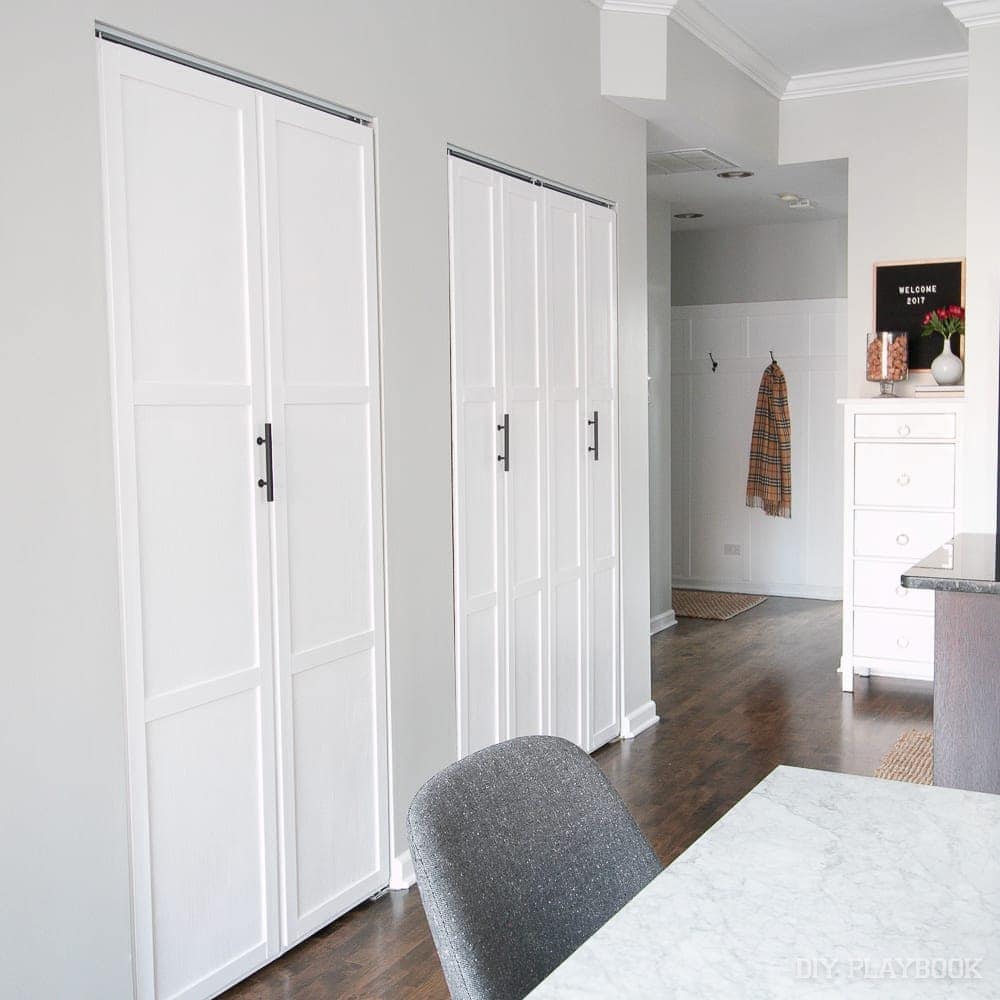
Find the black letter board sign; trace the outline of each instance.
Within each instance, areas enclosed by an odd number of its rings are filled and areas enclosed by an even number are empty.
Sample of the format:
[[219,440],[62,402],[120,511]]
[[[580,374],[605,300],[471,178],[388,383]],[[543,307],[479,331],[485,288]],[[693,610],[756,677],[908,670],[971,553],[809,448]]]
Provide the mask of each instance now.
[[[911,372],[927,370],[942,349],[940,335],[920,337],[924,316],[932,310],[953,305],[964,306],[964,259],[946,259],[874,264],[874,332],[908,332],[909,368]],[[952,349],[957,354],[961,352],[960,336],[952,337]]]

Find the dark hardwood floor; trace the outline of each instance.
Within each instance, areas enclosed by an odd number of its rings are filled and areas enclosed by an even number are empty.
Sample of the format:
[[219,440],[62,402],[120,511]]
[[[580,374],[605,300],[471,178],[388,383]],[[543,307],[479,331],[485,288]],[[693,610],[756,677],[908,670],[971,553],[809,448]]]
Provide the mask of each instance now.
[[[669,863],[779,763],[870,775],[903,729],[931,727],[931,685],[876,678],[857,678],[854,696],[842,694],[836,668],[839,656],[841,604],[773,598],[727,623],[686,619],[653,639],[653,693],[662,721],[633,740],[605,747],[594,756],[627,803],[664,863]],[[224,995],[229,1000],[361,998],[443,998],[448,996],[415,887],[407,892],[393,892],[358,908]]]

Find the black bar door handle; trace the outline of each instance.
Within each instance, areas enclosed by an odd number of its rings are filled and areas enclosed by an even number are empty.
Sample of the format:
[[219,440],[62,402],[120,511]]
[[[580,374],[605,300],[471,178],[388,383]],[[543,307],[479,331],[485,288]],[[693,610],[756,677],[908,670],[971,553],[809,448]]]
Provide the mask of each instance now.
[[497,456],[497,461],[503,463],[503,472],[509,471],[510,465],[509,461],[510,439],[510,417],[509,413],[505,413],[503,417],[503,423],[497,425],[497,431],[503,431],[503,453]]
[[266,502],[274,502],[273,473],[272,436],[272,423],[265,423],[264,436],[255,438],[257,445],[265,445],[265,460],[266,478],[258,479],[257,485],[261,488],[266,488]]
[[593,452],[594,462],[599,461],[599,411],[595,410],[593,413],[593,419],[587,421],[588,425],[593,427],[593,445],[588,447],[588,452]]

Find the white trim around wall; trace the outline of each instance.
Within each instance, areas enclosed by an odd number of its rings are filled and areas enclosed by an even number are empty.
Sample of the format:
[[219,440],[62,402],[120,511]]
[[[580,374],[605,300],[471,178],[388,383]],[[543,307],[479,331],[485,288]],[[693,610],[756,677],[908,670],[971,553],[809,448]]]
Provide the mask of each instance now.
[[651,700],[624,715],[621,735],[622,739],[631,739],[648,729],[660,721],[656,711],[655,703]]
[[789,76],[697,0],[591,0],[600,8],[609,12],[651,14],[668,17],[776,98],[782,98]]
[[[697,0],[591,0],[598,8],[609,12],[657,15],[668,18],[682,27],[773,96],[782,101],[968,76],[968,52],[959,52],[789,76]],[[976,27],[1000,21],[1000,0],[944,0],[944,4],[966,27]]]
[[922,58],[890,62],[822,72],[795,75],[790,77],[781,100],[791,100],[948,79],[966,77],[968,73],[968,52],[958,52]]
[[944,0],[944,6],[964,25],[969,28],[1000,22],[1000,0]]
[[389,890],[407,890],[417,882],[411,854],[408,849],[399,854],[393,856],[391,861]]
[[650,635],[652,636],[673,627],[677,624],[677,620],[675,612],[671,610],[655,616],[651,618],[650,625]]

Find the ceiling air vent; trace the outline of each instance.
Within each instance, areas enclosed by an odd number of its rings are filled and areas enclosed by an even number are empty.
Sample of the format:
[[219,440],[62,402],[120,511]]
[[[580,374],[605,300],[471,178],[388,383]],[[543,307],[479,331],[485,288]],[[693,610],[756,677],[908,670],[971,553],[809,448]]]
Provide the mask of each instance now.
[[694,148],[648,153],[647,160],[649,171],[668,175],[682,173],[725,170],[737,167],[735,163],[706,148]]

